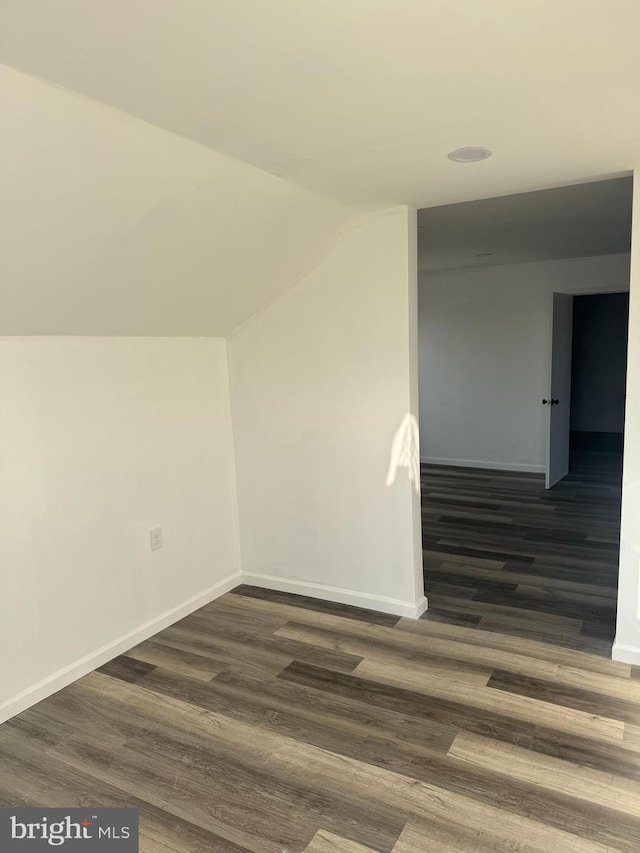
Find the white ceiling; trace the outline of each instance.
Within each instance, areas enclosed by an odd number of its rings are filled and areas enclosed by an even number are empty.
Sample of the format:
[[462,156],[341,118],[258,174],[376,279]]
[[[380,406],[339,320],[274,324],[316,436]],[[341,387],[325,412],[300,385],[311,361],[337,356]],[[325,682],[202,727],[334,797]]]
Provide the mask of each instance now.
[[[424,271],[520,263],[630,252],[633,178],[629,177],[424,209],[418,212],[418,265],[420,271]],[[488,257],[477,256],[490,253]]]
[[[363,207],[404,203],[424,207],[574,183],[624,173],[640,164],[640,50],[640,2],[629,0],[263,0],[1,0],[2,62],[96,99],[299,184]],[[448,150],[467,145],[487,145],[495,154],[485,162],[459,165],[446,160]]]

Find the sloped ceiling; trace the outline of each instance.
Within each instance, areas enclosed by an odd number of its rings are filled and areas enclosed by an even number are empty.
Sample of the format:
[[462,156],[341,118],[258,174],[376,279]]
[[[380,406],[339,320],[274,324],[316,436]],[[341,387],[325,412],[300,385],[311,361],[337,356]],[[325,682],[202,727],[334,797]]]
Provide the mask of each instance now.
[[[625,172],[640,164],[640,111],[636,108],[640,79],[640,2],[631,0],[317,0],[1,0],[2,57],[7,64],[82,93],[305,186],[358,205],[383,206],[402,203],[425,207],[561,185]],[[445,159],[450,150],[465,145],[486,145],[495,153],[484,163],[457,165]]]
[[0,334],[139,335],[226,335],[287,285],[346,231],[359,216],[345,206],[84,97],[57,88],[5,67],[0,75],[3,130],[0,136]]
[[[640,4],[635,0],[517,0],[241,0],[0,0],[1,114],[0,334],[227,334],[319,258],[368,209],[399,204],[430,207],[627,174],[640,164],[640,110],[635,109],[640,82]],[[447,151],[464,145],[486,145],[495,153],[485,162],[460,165],[446,160]]]

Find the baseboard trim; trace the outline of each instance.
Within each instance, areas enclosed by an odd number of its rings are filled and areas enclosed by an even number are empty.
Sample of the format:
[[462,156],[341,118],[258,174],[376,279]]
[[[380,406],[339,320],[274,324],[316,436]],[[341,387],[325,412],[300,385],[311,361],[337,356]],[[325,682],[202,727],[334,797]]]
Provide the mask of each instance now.
[[537,465],[526,463],[505,463],[486,461],[462,459],[455,459],[431,457],[425,457],[420,459],[423,464],[441,465],[445,466],[460,467],[479,468],[493,470],[500,470],[529,473],[536,473],[543,474],[547,471],[544,465]]
[[621,644],[616,641],[614,641],[612,652],[612,659],[619,662],[640,666],[640,647]]
[[384,613],[415,619],[419,618],[428,608],[428,600],[423,596],[416,602],[407,602],[392,598],[357,592],[335,587],[297,580],[280,578],[262,574],[249,572],[242,575],[243,583],[268,589],[322,599]]
[[239,572],[226,578],[144,624],[83,657],[0,704],[0,724],[56,692],[165,628],[239,585],[243,581]]
[[428,609],[428,601],[427,597],[423,595],[416,604],[414,608],[414,613],[408,618],[419,619]]
[[423,596],[415,603],[302,581],[283,579],[256,573],[242,573],[237,572],[126,634],[121,636],[6,700],[0,704],[0,724],[8,720],[101,666],[113,658],[149,638],[170,625],[243,583],[274,590],[327,600],[417,620],[428,608],[427,598]]

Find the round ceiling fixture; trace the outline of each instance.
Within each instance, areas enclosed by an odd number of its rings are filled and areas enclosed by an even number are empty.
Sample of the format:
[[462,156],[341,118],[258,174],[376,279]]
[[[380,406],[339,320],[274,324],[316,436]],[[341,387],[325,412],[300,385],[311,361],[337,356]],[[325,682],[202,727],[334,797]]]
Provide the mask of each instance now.
[[469,162],[475,162],[484,160],[490,157],[492,153],[488,148],[479,146],[473,146],[471,147],[463,147],[450,152],[447,156],[451,160],[455,162],[460,162],[464,163]]

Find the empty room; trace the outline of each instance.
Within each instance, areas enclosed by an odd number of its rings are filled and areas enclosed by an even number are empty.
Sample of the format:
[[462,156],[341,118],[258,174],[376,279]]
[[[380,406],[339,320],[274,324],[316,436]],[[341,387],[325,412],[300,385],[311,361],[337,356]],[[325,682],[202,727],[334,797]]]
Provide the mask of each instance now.
[[422,483],[425,592],[431,605],[428,617],[611,656],[616,620],[628,321],[632,196],[632,179],[622,178],[425,209],[418,214],[420,439]]
[[289,0],[0,0],[0,852],[49,850],[170,853],[638,853],[640,840],[640,113],[639,5],[631,0],[423,0],[345,0],[306,4]]

